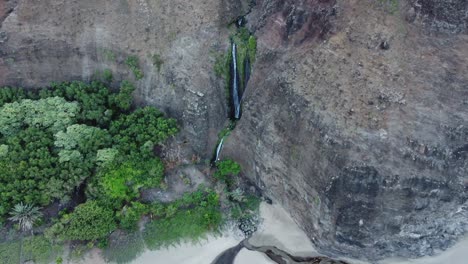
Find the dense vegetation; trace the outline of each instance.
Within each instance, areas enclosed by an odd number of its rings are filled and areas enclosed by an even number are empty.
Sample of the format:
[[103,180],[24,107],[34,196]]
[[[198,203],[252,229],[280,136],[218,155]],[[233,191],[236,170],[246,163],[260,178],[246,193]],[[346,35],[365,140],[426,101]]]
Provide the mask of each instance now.
[[[154,153],[154,147],[178,132],[176,121],[165,117],[154,107],[132,108],[132,93],[135,87],[129,82],[122,82],[119,92],[113,92],[102,83],[96,81],[88,84],[80,82],[54,84],[50,87],[34,91],[12,88],[0,88],[0,223],[14,223],[13,230],[21,231],[15,237],[24,239],[0,239],[0,263],[11,263],[30,260],[40,263],[54,261],[61,262],[61,243],[68,241],[82,242],[74,245],[71,254],[78,256],[88,248],[97,245],[107,247],[103,254],[108,260],[123,262],[141,253],[144,245],[152,249],[173,244],[187,239],[192,241],[202,237],[205,232],[218,230],[223,220],[221,212],[221,202],[217,193],[210,189],[201,187],[195,193],[189,193],[170,203],[145,203],[140,200],[140,190],[146,188],[166,188],[164,181],[164,164]],[[220,163],[214,176],[221,182],[230,184],[230,179],[240,172],[240,165],[230,160]],[[118,229],[129,240],[125,243],[108,240],[110,234]],[[50,212],[46,217],[43,209],[55,207],[65,208],[51,219]],[[150,219],[142,234],[138,228],[138,224],[144,215]],[[131,254],[119,254],[122,247],[133,249]],[[34,231],[34,236],[25,237]]]
[[[178,199],[168,203],[146,202],[140,198],[142,189],[157,188],[166,189],[164,162],[155,153],[155,146],[163,142],[178,132],[176,121],[166,117],[154,107],[135,108],[132,99],[134,84],[124,80],[118,91],[113,91],[104,84],[112,82],[112,72],[106,70],[95,75],[103,81],[54,83],[50,87],[37,90],[28,90],[6,87],[0,89],[0,237],[0,263],[21,263],[27,261],[38,263],[62,262],[63,242],[71,242],[70,257],[79,256],[94,246],[104,248],[104,257],[111,262],[126,263],[140,254],[145,246],[154,249],[187,240],[194,241],[202,237],[208,231],[218,231],[223,221],[221,206],[236,220],[250,218],[257,209],[259,200],[253,194],[245,194],[237,176],[241,170],[240,165],[231,160],[217,162],[211,182],[225,187],[227,199],[220,201],[219,195],[211,189],[203,187],[192,193],[187,193]],[[240,61],[239,69],[244,73],[244,61],[255,61],[256,40],[248,31],[241,29],[231,37],[238,45]],[[137,57],[131,56],[124,62],[133,72],[137,80],[143,78]],[[229,65],[231,58],[227,54],[218,70],[229,80]],[[155,53],[152,57],[154,66],[160,70],[164,61]],[[234,126],[233,124],[221,133],[220,138],[226,137]],[[139,224],[144,216],[146,220],[143,230]]]
[[[128,82],[123,82],[119,93],[113,93],[100,82],[85,83],[74,82],[55,84],[50,88],[27,93],[22,90],[13,88],[2,88],[0,94],[0,218],[4,220],[15,204],[23,203],[43,207],[57,200],[66,204],[81,186],[90,185],[89,193],[93,193],[93,188],[103,193],[99,195],[99,203],[107,205],[106,200],[113,204],[116,210],[137,197],[140,188],[159,186],[163,178],[164,168],[161,161],[151,153],[154,145],[162,142],[177,132],[176,120],[164,118],[162,114],[154,108],[146,107],[131,111],[132,94],[134,87]],[[97,238],[91,235],[89,239]]]

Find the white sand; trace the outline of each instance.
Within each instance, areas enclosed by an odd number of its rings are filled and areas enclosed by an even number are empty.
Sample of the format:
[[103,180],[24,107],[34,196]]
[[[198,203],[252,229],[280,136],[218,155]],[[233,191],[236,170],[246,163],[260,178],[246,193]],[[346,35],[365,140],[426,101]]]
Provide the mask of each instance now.
[[274,264],[276,263],[272,261],[264,254],[259,252],[253,251],[248,250],[244,248],[238,254],[235,259],[234,263],[243,264]]
[[[318,255],[311,242],[305,234],[283,208],[277,204],[273,205],[262,203],[260,206],[260,214],[263,221],[259,229],[250,240],[251,244],[257,246],[275,246],[291,254],[299,256],[314,256]],[[227,249],[235,246],[243,239],[232,232],[227,232],[222,236],[208,236],[207,240],[204,240],[196,244],[184,243],[178,246],[154,251],[147,251],[131,263],[138,264],[209,264],[220,254]],[[468,236],[453,247],[443,252],[436,256],[411,260],[391,259],[379,262],[379,264],[468,264]],[[269,264],[274,263],[261,253],[242,249],[235,259],[235,264]],[[97,250],[93,250],[91,254],[88,254],[84,261],[78,262],[73,264],[99,264],[104,263]],[[346,259],[349,263],[356,264],[366,262]]]
[[253,246],[274,246],[291,254],[298,256],[314,256],[318,255],[310,240],[289,215],[280,205],[276,204],[270,205],[266,203],[261,203],[260,208],[260,214],[263,219],[263,222],[256,233],[252,237],[249,241]]

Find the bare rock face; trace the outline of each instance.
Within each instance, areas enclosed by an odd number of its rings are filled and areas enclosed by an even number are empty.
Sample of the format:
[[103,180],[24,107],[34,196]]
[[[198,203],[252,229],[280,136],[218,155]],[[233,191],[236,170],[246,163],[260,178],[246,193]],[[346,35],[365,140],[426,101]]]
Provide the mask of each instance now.
[[[260,1],[248,18],[259,39],[258,58],[244,99],[243,116],[234,133],[225,143],[225,155],[240,160],[247,174],[269,195],[280,201],[306,231],[317,247],[326,253],[374,260],[389,256],[413,257],[431,254],[437,249],[445,249],[466,232],[468,221],[468,51],[468,36],[448,34],[444,27],[435,27],[436,20],[456,25],[463,32],[462,13],[468,10],[462,5],[465,1],[422,1],[418,10],[414,10],[415,2],[399,1],[399,5],[389,7],[380,1],[265,1]],[[406,18],[412,12],[419,15],[412,20]],[[456,12],[450,12],[455,3],[459,5]]]
[[416,13],[431,31],[442,31],[452,33],[466,32],[468,28],[468,2],[464,0],[453,0],[449,1],[439,0],[417,0],[412,2],[412,5]]
[[[186,141],[185,147],[191,148],[200,155],[207,155],[211,153],[218,132],[223,126],[226,116],[224,82],[214,76],[213,66],[217,52],[225,52],[228,38],[226,18],[234,19],[244,11],[240,8],[227,8],[222,2],[214,0],[209,1],[161,0],[156,1],[138,0],[124,0],[106,1],[84,0],[75,1],[51,0],[40,1],[30,0],[0,1],[0,86],[18,86],[35,88],[49,85],[53,81],[90,80],[98,70],[111,69],[115,78],[115,86],[123,79],[133,80],[138,87],[135,96],[139,104],[153,104],[182,123],[182,141]],[[143,79],[136,81],[131,71],[125,64],[126,57],[136,55],[140,61],[140,67],[145,75]],[[158,55],[163,62],[160,69],[153,65],[153,55]]]
[[[304,229],[317,247],[324,253],[334,256],[349,256],[374,260],[387,256],[421,256],[449,246],[466,231],[468,222],[468,69],[467,3],[463,0],[257,0],[255,7],[250,0],[117,0],[107,1],[85,0],[0,0],[0,86],[41,87],[53,81],[90,80],[97,70],[111,69],[115,77],[114,86],[122,79],[132,79],[133,75],[124,62],[129,55],[138,56],[145,77],[135,81],[138,88],[135,95],[139,103],[155,105],[181,122],[183,148],[208,158],[227,117],[224,82],[214,76],[213,67],[216,53],[227,51],[229,34],[226,25],[250,10],[247,26],[258,36],[258,52],[252,75],[243,99],[243,116],[235,130],[225,142],[224,154],[242,163],[245,173],[268,195],[281,202]],[[164,61],[160,69],[152,64],[155,53]]]

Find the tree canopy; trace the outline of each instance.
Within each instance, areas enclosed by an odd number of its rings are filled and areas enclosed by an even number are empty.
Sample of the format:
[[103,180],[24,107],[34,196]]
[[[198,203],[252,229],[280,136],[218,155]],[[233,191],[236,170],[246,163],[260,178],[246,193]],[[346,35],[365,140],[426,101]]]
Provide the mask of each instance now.
[[122,195],[122,201],[128,201],[137,196],[141,187],[158,187],[163,179],[164,165],[152,152],[154,145],[162,142],[177,132],[176,120],[166,118],[157,109],[148,106],[140,109],[132,110],[132,93],[135,88],[130,82],[123,82],[119,91],[113,92],[100,82],[85,83],[79,82],[54,84],[50,87],[33,92],[15,88],[0,89],[0,222],[16,204],[23,203],[35,206],[46,206],[56,200],[66,203],[84,182],[96,184],[111,199]]

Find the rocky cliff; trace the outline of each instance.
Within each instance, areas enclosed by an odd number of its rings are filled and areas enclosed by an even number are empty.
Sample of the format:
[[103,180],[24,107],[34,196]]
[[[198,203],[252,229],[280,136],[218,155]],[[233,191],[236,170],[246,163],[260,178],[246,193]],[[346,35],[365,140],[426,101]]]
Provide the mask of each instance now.
[[466,31],[466,1],[303,1],[260,1],[249,17],[259,39],[259,55],[244,103],[244,116],[226,145],[227,154],[241,161],[249,176],[270,195],[280,200],[303,227],[317,246],[330,254],[376,259],[389,255],[422,256],[447,247],[467,230],[468,148],[468,77],[467,35],[451,33]]
[[[35,88],[48,85],[53,81],[89,80],[99,71],[110,69],[113,73],[116,85],[123,79],[134,79],[132,73],[124,61],[130,56],[138,56],[145,77],[136,82],[138,90],[135,96],[140,103],[154,105],[179,120],[184,128],[181,142],[185,142],[189,153],[193,150],[203,156],[211,154],[217,134],[224,124],[226,114],[224,82],[214,76],[213,67],[217,54],[225,52],[228,44],[227,24],[233,21],[250,7],[247,1],[234,1],[202,0],[198,1],[172,0],[119,0],[115,1],[93,0],[48,0],[44,1],[26,0],[1,0],[0,5],[0,86],[19,86]],[[160,67],[153,65],[153,57],[163,62]]]
[[[227,116],[224,82],[214,75],[213,66],[217,55],[228,51],[228,24],[247,11],[247,27],[258,36],[258,51],[251,78],[243,99],[243,115],[235,130],[227,140],[223,155],[232,157],[242,163],[245,173],[268,195],[281,202],[306,231],[317,247],[324,253],[374,259],[390,256],[421,256],[448,247],[466,231],[468,220],[468,66],[467,5],[465,0],[378,0],[259,0],[255,1],[201,0],[121,0],[115,1],[12,0],[0,2],[0,85],[43,86],[52,81],[73,80],[90,80],[95,73],[108,68],[114,72],[115,82],[134,77],[124,62],[129,55],[138,55],[145,77],[137,82],[136,98],[143,104],[155,105],[180,121],[183,129],[179,142],[184,150],[208,159]],[[153,65],[154,54],[164,61],[160,69]]]

